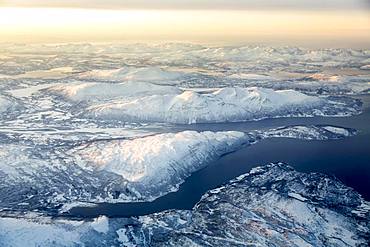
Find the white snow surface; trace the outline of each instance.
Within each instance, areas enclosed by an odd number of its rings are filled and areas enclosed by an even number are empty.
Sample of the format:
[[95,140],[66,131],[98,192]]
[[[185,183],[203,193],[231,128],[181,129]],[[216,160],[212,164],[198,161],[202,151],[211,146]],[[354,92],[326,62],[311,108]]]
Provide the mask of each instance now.
[[141,96],[128,98],[124,98],[106,103],[93,105],[87,109],[87,114],[91,116],[104,119],[116,119],[132,121],[165,122],[184,124],[211,122],[227,122],[251,120],[293,114],[297,111],[303,112],[307,109],[311,109],[323,103],[323,100],[314,96],[309,96],[293,90],[284,90],[276,91],[269,89],[254,87],[247,88],[233,87],[222,88],[209,93],[201,93],[193,91],[187,91],[177,94],[170,92],[163,94],[155,94],[148,96]]
[[228,152],[238,149],[247,140],[247,135],[242,132],[233,131],[223,132],[207,132],[183,131],[185,132],[160,134],[131,140],[121,140],[105,142],[98,142],[90,144],[76,151],[74,155],[78,157],[78,162],[81,167],[95,170],[103,170],[120,175],[128,184],[134,190],[140,194],[149,193],[151,189],[165,193],[182,183],[184,179],[197,170],[203,167],[210,161]]
[[107,233],[109,230],[109,221],[108,217],[104,216],[101,216],[97,218],[91,223],[91,227],[96,231],[100,233]]
[[41,169],[51,167],[49,163],[43,160],[34,159],[29,157],[29,148],[25,146],[10,144],[0,144],[0,161],[1,159],[0,168],[0,173],[5,174],[7,182],[19,179],[21,177],[24,182],[28,181],[28,177],[33,175],[36,169]]
[[86,82],[79,82],[70,83],[53,86],[47,89],[48,91],[66,98],[73,101],[80,101],[99,100],[111,99],[117,97],[123,97],[128,98],[134,96],[141,96],[155,94],[166,94],[171,93],[173,94],[181,92],[181,90],[175,87],[152,84],[153,83],[140,82],[109,83]]
[[308,140],[324,140],[341,138],[348,137],[354,135],[356,131],[344,128],[332,126],[310,126],[299,125],[295,126],[291,126],[278,128],[269,130],[270,131],[262,132],[261,134],[264,138],[279,137],[294,138],[298,138]]
[[229,78],[238,79],[256,80],[272,80],[274,79],[270,76],[266,75],[255,74],[251,73],[236,73],[231,75],[230,74]]
[[338,134],[345,136],[349,136],[351,134],[348,132],[349,131],[343,128],[331,126],[326,126],[324,127],[323,128],[333,133]]
[[136,247],[136,245],[131,243],[129,239],[126,234],[126,229],[124,228],[120,228],[122,229],[118,229],[116,232],[118,236],[118,240],[123,246],[132,247]]
[[10,100],[9,100],[3,96],[0,95],[0,113],[3,112],[5,112],[11,105],[11,104]]
[[159,67],[152,67],[148,66],[150,67],[136,68],[126,67],[118,69],[108,70],[95,70],[86,72],[80,75],[81,79],[95,80],[104,81],[126,81],[147,82],[151,82],[162,83],[166,84],[170,82],[173,82],[182,77],[185,73],[175,71],[171,71],[165,70]]
[[19,247],[32,246],[41,246],[45,247],[60,246],[81,246],[82,244],[80,241],[80,232],[69,230],[66,226],[66,228],[59,224],[51,224],[51,220],[43,219],[45,222],[39,221],[38,222],[25,219],[7,218],[0,218],[0,246]]

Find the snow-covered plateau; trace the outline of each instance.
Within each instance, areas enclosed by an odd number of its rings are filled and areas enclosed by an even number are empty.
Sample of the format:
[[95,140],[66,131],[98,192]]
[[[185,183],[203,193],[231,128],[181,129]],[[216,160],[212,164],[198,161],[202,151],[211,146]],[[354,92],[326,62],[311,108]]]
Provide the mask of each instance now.
[[91,221],[83,220],[54,219],[33,214],[26,215],[21,218],[0,218],[0,246],[23,247],[25,242],[31,246],[95,246],[97,242],[101,246],[261,246],[366,246],[370,239],[370,204],[362,199],[359,194],[333,177],[317,173],[300,173],[284,163],[277,163],[255,168],[218,188],[207,192],[192,210],[171,210],[145,216],[128,218],[109,218],[102,216]]

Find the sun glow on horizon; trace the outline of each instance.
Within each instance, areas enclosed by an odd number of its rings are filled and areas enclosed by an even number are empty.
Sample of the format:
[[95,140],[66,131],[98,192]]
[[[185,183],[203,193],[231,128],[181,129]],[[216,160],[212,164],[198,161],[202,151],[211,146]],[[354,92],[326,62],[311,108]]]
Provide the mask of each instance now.
[[370,20],[367,12],[346,13],[342,12],[282,11],[249,11],[243,10],[239,11],[221,10],[112,10],[90,9],[56,8],[16,8],[0,8],[0,42],[78,42],[142,40],[151,40],[218,41],[274,41],[307,40],[311,41],[315,39],[330,41],[368,41],[370,37]]

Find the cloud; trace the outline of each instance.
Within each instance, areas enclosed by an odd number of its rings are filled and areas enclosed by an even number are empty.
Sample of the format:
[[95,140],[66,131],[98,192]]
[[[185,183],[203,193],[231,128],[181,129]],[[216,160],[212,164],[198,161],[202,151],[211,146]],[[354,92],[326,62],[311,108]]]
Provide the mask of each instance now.
[[370,10],[370,5],[368,0],[283,0],[124,0],[126,1],[118,0],[8,0],[2,1],[0,0],[0,4],[4,6],[38,7],[69,7],[88,8],[127,9],[239,9],[237,10],[244,9],[271,10],[275,9],[314,10],[347,10],[351,9],[358,10]]

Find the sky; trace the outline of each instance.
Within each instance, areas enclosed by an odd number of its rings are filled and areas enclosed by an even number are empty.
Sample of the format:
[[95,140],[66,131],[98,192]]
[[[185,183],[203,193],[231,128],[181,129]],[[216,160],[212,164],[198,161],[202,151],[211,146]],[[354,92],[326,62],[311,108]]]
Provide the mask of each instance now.
[[213,43],[253,43],[329,47],[339,47],[370,48],[370,5],[368,0],[185,0],[62,0],[12,0],[4,1],[0,0],[0,42],[8,42],[31,43],[35,42],[50,43],[73,42],[115,42],[138,41],[183,41]]
[[246,10],[255,9],[287,9],[320,10],[331,10],[340,9],[344,10],[353,9],[361,9],[370,7],[368,0],[13,0],[7,1],[0,1],[4,5],[8,6],[39,7],[68,7],[91,8],[116,8],[125,9],[129,8],[140,9],[205,9],[242,9]]

